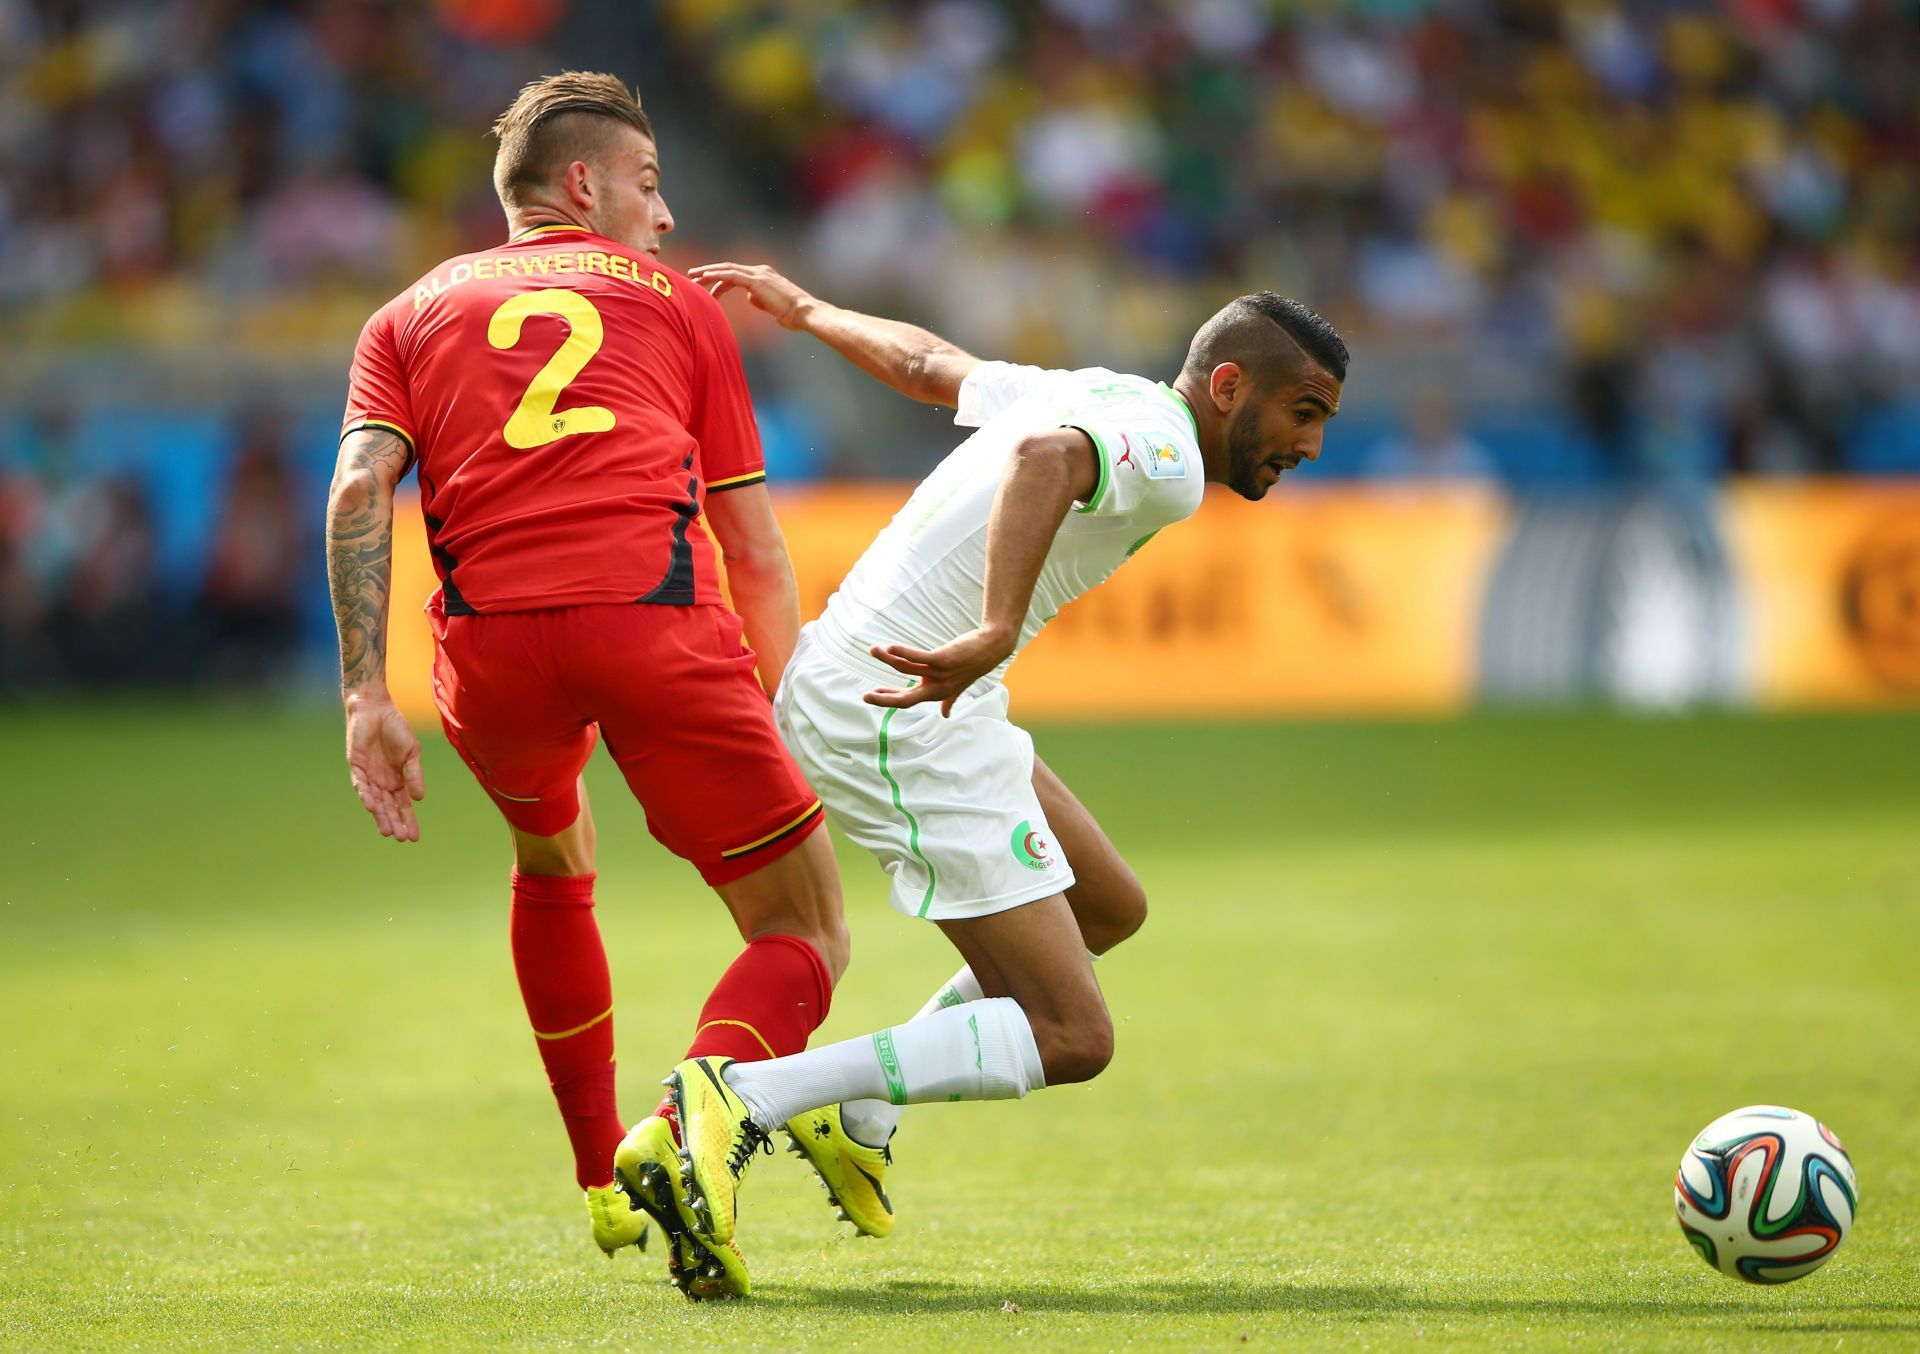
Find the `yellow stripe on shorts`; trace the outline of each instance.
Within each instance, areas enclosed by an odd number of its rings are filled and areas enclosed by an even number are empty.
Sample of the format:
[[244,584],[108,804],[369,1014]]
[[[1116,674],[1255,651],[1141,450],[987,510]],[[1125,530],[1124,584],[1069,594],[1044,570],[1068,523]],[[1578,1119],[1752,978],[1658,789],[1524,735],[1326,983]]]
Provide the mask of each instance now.
[[817,799],[804,812],[781,827],[754,841],[738,847],[723,850],[720,854],[722,859],[732,859],[760,848],[797,829],[821,809],[821,801]]

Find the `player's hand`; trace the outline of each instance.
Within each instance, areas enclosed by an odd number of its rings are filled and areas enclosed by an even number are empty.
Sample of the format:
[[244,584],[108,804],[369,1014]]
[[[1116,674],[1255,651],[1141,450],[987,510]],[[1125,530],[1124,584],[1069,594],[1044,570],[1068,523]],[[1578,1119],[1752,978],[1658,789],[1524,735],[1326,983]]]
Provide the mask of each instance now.
[[347,699],[346,752],[353,784],[366,810],[372,815],[381,834],[402,841],[419,841],[421,831],[411,803],[425,798],[420,744],[407,722],[390,698],[355,695]]
[[688,270],[688,275],[706,287],[717,298],[734,289],[745,291],[753,305],[767,313],[783,326],[793,330],[800,327],[807,307],[815,298],[768,265],[753,265],[728,262],[716,262],[696,266]]
[[955,701],[976,682],[988,674],[1014,651],[1014,637],[996,629],[984,626],[959,637],[938,649],[927,651],[896,644],[872,646],[871,655],[904,674],[919,679],[916,686],[895,689],[881,688],[867,692],[863,698],[869,704],[898,708],[939,700],[943,716],[950,716]]

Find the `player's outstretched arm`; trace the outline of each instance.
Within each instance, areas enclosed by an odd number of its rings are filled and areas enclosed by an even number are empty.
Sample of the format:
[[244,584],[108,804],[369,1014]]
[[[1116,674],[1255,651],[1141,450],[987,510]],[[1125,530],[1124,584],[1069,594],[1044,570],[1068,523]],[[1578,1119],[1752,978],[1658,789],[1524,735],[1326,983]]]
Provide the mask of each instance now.
[[778,684],[797,642],[799,615],[796,586],[788,552],[764,482],[714,493],[706,499],[706,517],[724,557],[730,601],[746,627],[746,639],[757,655],[760,680],[770,696],[777,693]]
[[898,644],[873,646],[872,655],[917,681],[915,687],[869,691],[863,698],[870,704],[900,708],[938,699],[946,716],[957,698],[1014,652],[1038,577],[1064,518],[1075,502],[1089,500],[1098,485],[1099,463],[1091,438],[1077,428],[1061,428],[1025,437],[1014,447],[1002,476],[990,516],[987,534],[982,624],[936,650],[921,650]]
[[341,684],[346,713],[346,750],[353,786],[383,835],[402,841],[419,840],[419,826],[411,803],[424,797],[420,744],[392,700],[386,685],[385,656],[390,595],[394,489],[407,468],[409,457],[406,441],[383,428],[361,428],[344,437],[329,494],[326,531],[329,580],[341,651]]
[[769,266],[718,262],[692,267],[688,273],[718,297],[735,288],[746,292],[754,305],[771,315],[784,327],[815,336],[870,375],[916,401],[957,408],[960,384],[980,360],[939,336],[917,326],[844,309],[813,296]]

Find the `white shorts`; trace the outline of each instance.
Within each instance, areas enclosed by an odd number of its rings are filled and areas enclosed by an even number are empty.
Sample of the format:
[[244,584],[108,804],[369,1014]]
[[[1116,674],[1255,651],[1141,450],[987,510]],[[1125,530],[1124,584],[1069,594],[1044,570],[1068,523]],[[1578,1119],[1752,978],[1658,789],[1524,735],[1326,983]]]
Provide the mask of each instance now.
[[1007,720],[1008,692],[998,683],[977,688],[957,702],[951,717],[942,717],[937,701],[897,710],[864,703],[865,691],[902,683],[902,678],[820,622],[805,627],[792,662],[782,679],[775,707],[780,733],[830,815],[850,838],[873,853],[892,878],[890,905],[906,915],[938,921],[990,915],[1064,891],[1075,878],[1047,823],[1032,784],[1033,747],[1030,735]]

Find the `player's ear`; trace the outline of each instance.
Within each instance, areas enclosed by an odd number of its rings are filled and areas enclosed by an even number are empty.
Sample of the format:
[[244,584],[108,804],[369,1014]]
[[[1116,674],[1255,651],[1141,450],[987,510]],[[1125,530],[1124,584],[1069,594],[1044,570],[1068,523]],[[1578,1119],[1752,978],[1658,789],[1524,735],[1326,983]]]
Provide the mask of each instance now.
[[584,211],[592,208],[594,201],[594,176],[588,164],[580,160],[576,160],[567,165],[562,178],[562,189],[568,201]]
[[1247,383],[1243,370],[1235,362],[1224,362],[1214,368],[1209,377],[1209,390],[1217,410],[1223,414],[1229,412],[1237,401],[1245,392]]

